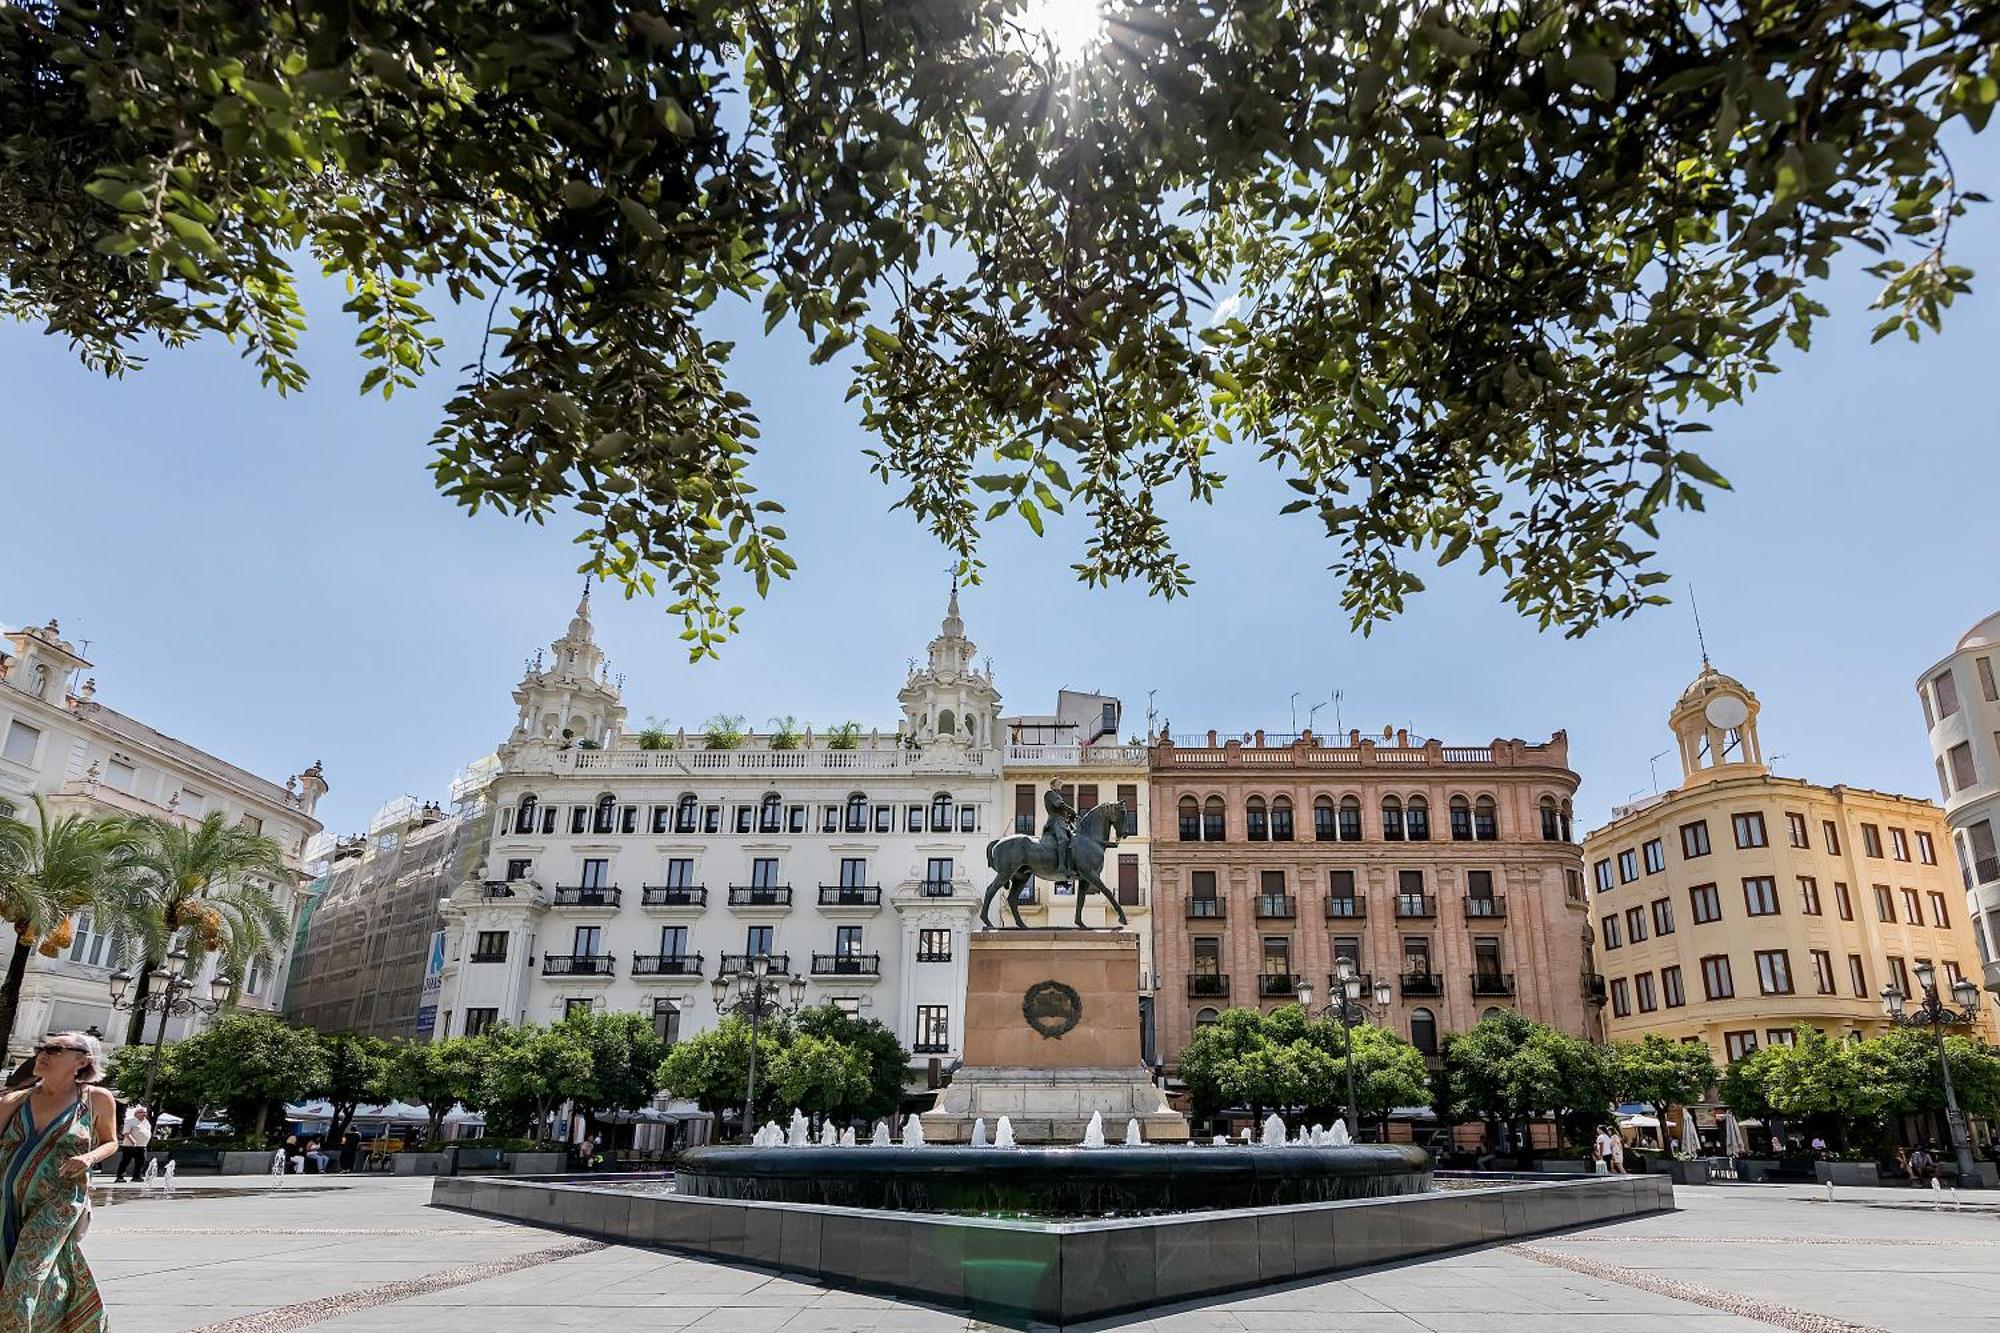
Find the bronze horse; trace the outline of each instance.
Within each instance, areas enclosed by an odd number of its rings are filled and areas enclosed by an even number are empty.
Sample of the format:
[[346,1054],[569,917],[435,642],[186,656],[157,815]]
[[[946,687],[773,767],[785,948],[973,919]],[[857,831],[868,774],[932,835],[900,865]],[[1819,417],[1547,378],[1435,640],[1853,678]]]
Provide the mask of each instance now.
[[994,929],[989,913],[995,897],[1005,890],[1014,928],[1026,929],[1015,896],[1028,879],[1038,877],[1051,880],[1072,879],[1077,886],[1075,926],[1083,927],[1083,903],[1091,890],[1101,894],[1116,913],[1120,926],[1128,919],[1102,874],[1108,848],[1116,846],[1126,813],[1122,803],[1116,801],[1098,805],[1080,816],[1069,847],[1069,865],[1059,872],[1055,865],[1055,848],[1050,842],[1020,833],[987,844],[987,862],[996,875],[984,895],[979,918],[986,929]]

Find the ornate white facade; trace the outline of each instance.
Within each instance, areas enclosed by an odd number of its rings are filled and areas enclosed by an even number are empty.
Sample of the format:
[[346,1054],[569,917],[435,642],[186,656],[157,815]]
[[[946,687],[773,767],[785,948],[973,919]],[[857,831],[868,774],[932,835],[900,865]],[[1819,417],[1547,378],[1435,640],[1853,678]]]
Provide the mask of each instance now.
[[[52,621],[47,626],[7,632],[0,650],[0,810],[32,819],[31,796],[42,795],[55,815],[81,813],[92,816],[145,815],[192,824],[216,809],[276,840],[292,870],[300,868],[306,841],[321,830],[314,809],[328,788],[317,763],[282,785],[259,777],[99,703],[90,664]],[[123,1043],[130,1015],[112,1011],[107,982],[122,956],[122,942],[93,927],[87,913],[78,915],[73,943],[53,958],[32,954],[7,1060],[50,1031],[96,1028],[108,1049]],[[244,1009],[275,1010],[284,995],[289,937],[275,943],[271,964],[252,969],[239,1002]],[[297,910],[294,884],[269,886],[289,915]],[[186,1035],[192,1020],[176,1017],[167,1025],[170,1038]],[[11,950],[14,932],[0,925],[0,941]]]
[[486,857],[444,908],[448,932],[439,1036],[463,1035],[495,1022],[554,1021],[574,1006],[646,1013],[671,1037],[688,1036],[716,1022],[708,981],[759,952],[808,981],[807,1004],[836,1001],[888,1024],[920,1059],[950,1059],[961,1049],[966,939],[986,879],[985,846],[1008,830],[1001,807],[999,697],[989,669],[975,668],[954,591],[940,632],[898,693],[902,716],[894,733],[841,737],[746,735],[738,747],[708,749],[703,737],[676,736],[667,748],[646,748],[624,731],[625,709],[593,634],[587,593],[546,667],[538,657],[514,693],[518,723],[499,752]]
[[2000,612],[1967,630],[1948,657],[1934,664],[1917,682],[1946,816],[1962,873],[1968,911],[1974,924],[1985,988],[2000,994],[2000,680]]

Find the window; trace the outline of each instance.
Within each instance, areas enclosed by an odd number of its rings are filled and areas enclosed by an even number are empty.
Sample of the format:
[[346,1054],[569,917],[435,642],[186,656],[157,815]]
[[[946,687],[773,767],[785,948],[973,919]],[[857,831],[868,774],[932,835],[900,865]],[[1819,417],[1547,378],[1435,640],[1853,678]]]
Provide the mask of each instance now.
[[894,825],[893,807],[889,804],[884,803],[873,806],[874,826],[875,831],[879,833],[888,833],[893,831]]
[[1618,853],[1617,859],[1620,883],[1630,883],[1638,877],[1637,862],[1637,855],[1635,849],[1626,849]]
[[[1185,842],[1200,841],[1201,834],[1199,805],[1193,796],[1185,796],[1180,799],[1177,810],[1179,840]],[[1028,833],[1033,832],[1032,815],[1026,828],[1020,827],[1017,815],[1017,831]]]
[[925,928],[919,931],[917,962],[950,962],[952,958],[952,931],[948,928]]
[[563,1016],[565,1020],[578,1015],[588,1015],[591,1010],[592,1002],[589,997],[566,997],[564,1001]]
[[1140,905],[1141,899],[1139,876],[1139,857],[1135,854],[1120,854],[1118,860],[1116,890],[1117,900],[1120,905],[1129,906]]
[[1394,841],[1404,840],[1404,827],[1401,803],[1395,797],[1384,798],[1381,811],[1383,835],[1385,840]]
[[1482,796],[1475,801],[1474,814],[1475,840],[1488,841],[1497,840],[1497,828],[1496,807],[1492,798]]
[[1607,952],[1622,947],[1622,942],[1619,916],[1615,913],[1602,917],[1602,945]]
[[673,999],[663,997],[653,1000],[653,1030],[664,1045],[672,1046],[679,1040],[681,1012],[678,1005]]
[[534,832],[537,810],[537,801],[535,795],[523,795],[517,807],[513,824],[513,831],[518,834],[526,834]]
[[579,957],[600,957],[602,944],[602,926],[590,926],[579,926],[574,929],[572,953]]
[[684,958],[688,956],[688,928],[684,926],[662,926],[659,951],[664,958]]
[[1796,1044],[1796,1031],[1790,1028],[1780,1029],[1773,1028],[1766,1031],[1766,1041],[1769,1046],[1779,1046],[1790,1047]]
[[1631,1011],[1628,982],[1623,977],[1611,980],[1610,991],[1614,1017],[1628,1017]]
[[1204,841],[1225,841],[1226,829],[1225,806],[1220,796],[1210,796],[1203,806],[1202,827]]
[[836,927],[835,955],[840,958],[852,958],[860,956],[862,951],[862,927],[855,925],[844,925]]
[[4,748],[0,748],[0,758],[22,765],[29,765],[33,763],[41,733],[40,729],[17,720],[10,721],[5,741]]
[[1832,820],[1822,820],[1822,827],[1823,842],[1828,853],[1836,856],[1840,854],[1841,848],[1837,826]]
[[1900,828],[1891,827],[1889,831],[1892,858],[1897,861],[1906,862],[1910,860],[1909,846],[1906,831]]
[[1932,678],[1932,684],[1936,697],[1937,710],[1939,719],[1947,718],[1955,714],[1960,706],[1953,675],[1949,669]]
[[1763,815],[1757,811],[1732,814],[1732,825],[1737,848],[1754,848],[1768,845]]
[[678,800],[674,808],[673,827],[676,833],[688,834],[696,831],[698,803],[694,793],[685,793]]
[[1983,698],[1989,701],[2000,700],[2000,690],[1996,690],[1995,676],[1989,658],[1982,657],[1975,660],[1976,673],[1981,687]]
[[608,858],[587,858],[582,861],[580,887],[586,889],[597,890],[608,887]]
[[1834,889],[1837,911],[1840,919],[1850,921],[1854,920],[1852,900],[1847,885],[1842,882],[1835,882]]
[[494,1026],[498,1018],[498,1009],[493,1007],[475,1007],[466,1009],[464,1029],[464,1036],[480,1036]]
[[955,870],[953,858],[949,857],[928,857],[925,884],[948,890],[954,878]]
[[1539,804],[1542,839],[1546,841],[1568,841],[1564,817],[1553,798],[1543,797]]
[[[1120,832],[1123,837],[1135,837],[1138,833],[1139,798],[1137,784],[1117,784],[1115,798],[1124,811]],[[974,807],[961,807],[962,815],[965,810]],[[961,831],[974,831],[962,826]]]
[[851,888],[864,887],[868,884],[866,857],[842,857],[839,864],[839,883],[842,888]]
[[1894,923],[1895,915],[1892,896],[1888,885],[1873,885],[1879,922]]
[[1431,973],[1430,941],[1428,937],[1410,936],[1403,939],[1403,974],[1412,977],[1429,977]]
[[1262,798],[1253,796],[1246,802],[1245,817],[1245,836],[1248,841],[1269,841],[1269,829],[1267,809]]
[[1660,839],[1650,839],[1645,842],[1642,847],[1644,869],[1647,874],[1658,873],[1664,870],[1664,857],[1663,844]]
[[1361,813],[1358,798],[1350,796],[1343,799],[1339,812],[1339,835],[1341,841],[1359,841],[1363,837]]
[[1883,852],[1879,830],[1876,825],[1863,822],[1860,826],[1864,854],[1870,858],[1881,859]]
[[493,931],[482,930],[477,933],[475,946],[470,959],[473,963],[484,963],[503,962],[506,958],[509,933],[503,930]]
[[1463,796],[1453,796],[1449,804],[1449,826],[1451,839],[1455,841],[1468,841],[1473,839],[1473,829],[1471,807]]
[[1725,1032],[1724,1037],[1728,1063],[1733,1063],[1755,1052],[1758,1048],[1756,1033],[1750,1030]]
[[1355,872],[1351,870],[1329,870],[1328,875],[1328,901],[1326,910],[1329,917],[1353,917],[1360,914],[1361,908],[1355,889]]
[[1671,900],[1667,898],[1653,900],[1651,906],[1654,934],[1660,936],[1672,934],[1675,929]]
[[1407,808],[1406,821],[1408,839],[1412,841],[1426,841],[1430,838],[1427,803],[1421,796],[1411,798]]
[[672,858],[666,862],[666,886],[674,888],[686,888],[693,887],[693,860],[689,858]]
[[1669,966],[1661,969],[1660,980],[1664,1006],[1670,1008],[1683,1006],[1686,1001],[1680,966]]
[[767,925],[757,925],[746,928],[746,943],[745,952],[748,957],[771,956],[775,951],[775,928]]
[[1289,950],[1289,939],[1285,937],[1264,937],[1262,944],[1262,976],[1271,979],[1283,979],[1288,985],[1293,976]]
[[532,860],[528,858],[512,858],[507,861],[506,878],[508,882],[517,882],[528,878],[532,872]]
[[1636,975],[1633,980],[1638,1009],[1640,1013],[1654,1012],[1658,1005],[1653,973],[1644,972]]
[[1934,840],[1928,832],[1919,831],[1915,834],[1919,860],[1922,864],[1931,865],[1937,864]]
[[1710,1001],[1730,998],[1734,995],[1730,961],[1727,955],[1712,955],[1701,958],[1701,966],[1706,996]]
[[1569,902],[1581,905],[1586,901],[1583,873],[1578,869],[1566,867],[1563,871],[1566,897]]
[[1282,795],[1273,799],[1270,815],[1271,840],[1277,842],[1290,842],[1294,840],[1294,830],[1293,811],[1290,801]]
[[912,1050],[918,1053],[941,1054],[949,1051],[949,1007],[945,1005],[920,1005],[917,1010],[916,1027],[916,1039]]
[[[1197,902],[1211,904],[1217,899],[1217,879],[1215,871],[1192,871],[1190,882],[1191,898]],[[1219,916],[1218,910],[1213,907],[1198,907],[1192,910],[1195,916]]]
[[1822,950],[1811,950],[1817,994],[1828,995],[1835,993],[1835,979],[1830,952]]
[[1784,950],[1757,951],[1755,955],[1761,993],[1768,995],[1786,995],[1794,993],[1790,971],[1788,951]]
[[1847,958],[1851,990],[1854,996],[1864,998],[1868,997],[1868,983],[1862,956],[1858,954],[1849,954]]
[[1205,1007],[1197,1012],[1195,1019],[1195,1028],[1199,1030],[1213,1025],[1219,1021],[1219,1011],[1212,1007]]
[[1637,944],[1647,939],[1647,927],[1646,908],[1639,906],[1634,906],[1625,912],[1625,923],[1627,936],[1631,943]]
[[932,832],[943,832],[952,831],[954,824],[954,805],[948,793],[939,792],[933,795],[930,806],[930,827]]
[[1346,960],[1358,974],[1366,970],[1362,967],[1360,941],[1356,936],[1339,936],[1334,938],[1332,956],[1337,969],[1341,960]]
[[1789,812],[1785,815],[1790,845],[1796,848],[1809,848],[1806,818],[1801,814]]
[[1900,892],[1903,906],[1903,919],[1906,924],[1917,925],[1923,924],[1919,896],[1913,888],[1903,887]]
[[1693,918],[1697,924],[1709,923],[1721,920],[1720,900],[1717,886],[1711,883],[1692,887],[1689,891]]
[[1776,915],[1780,912],[1774,879],[1770,877],[1747,877],[1742,881],[1747,914],[1751,916]]
[[866,832],[868,827],[868,805],[865,793],[850,793],[845,806],[845,831],[851,833]]
[[1337,837],[1333,804],[1329,798],[1321,797],[1315,800],[1313,811],[1314,835],[1315,841],[1334,841]]
[[1680,831],[1684,858],[1691,859],[1708,855],[1711,849],[1708,832],[1705,821],[1697,821],[1681,826]]
[[1947,985],[1946,989],[1951,989],[1964,979],[1960,965],[1954,960],[1947,960],[1942,964],[1946,974]]
[[1931,925],[1941,929],[1948,929],[1950,925],[1949,915],[1944,894],[1934,890],[1928,892]]
[[739,805],[734,808],[734,831],[739,834],[750,834],[752,827],[753,810],[749,805]]
[[1611,861],[1607,858],[1597,861],[1594,865],[1593,870],[1597,889],[1601,892],[1610,890],[1613,886],[1612,879]]
[[591,831],[597,834],[610,834],[616,830],[616,798],[610,794],[603,794],[597,800],[594,810]]
[[1969,742],[1959,742],[1948,750],[1953,786],[1945,788],[1948,796],[1952,790],[1964,790],[1977,785],[1976,769]]
[[1917,998],[1911,987],[1908,973],[1904,960],[1897,956],[1890,956],[1887,960],[1894,984],[1906,998]]
[[1800,892],[1802,912],[1807,915],[1822,915],[1821,901],[1815,878],[1810,876],[1798,876],[1797,880]]
[[1411,1042],[1424,1055],[1435,1055],[1438,1049],[1436,1018],[1431,1009],[1420,1007],[1411,1011],[1410,1026]]
[[1212,937],[1197,937],[1192,940],[1191,971],[1195,977],[1214,978],[1221,976],[1219,939]]

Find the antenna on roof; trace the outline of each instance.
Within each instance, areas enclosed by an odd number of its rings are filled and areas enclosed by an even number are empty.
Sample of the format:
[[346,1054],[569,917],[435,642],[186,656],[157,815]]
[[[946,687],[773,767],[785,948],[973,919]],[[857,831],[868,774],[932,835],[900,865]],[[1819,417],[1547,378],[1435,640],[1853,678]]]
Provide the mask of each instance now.
[[1649,767],[1654,793],[1658,795],[1659,791],[1656,763],[1658,759],[1666,755],[1669,751],[1663,751],[1649,757]]
[[1709,668],[1710,663],[1705,644],[1705,639],[1700,619],[1698,605],[1692,585],[1690,583],[1689,588],[1690,605],[1692,610],[1702,662],[1704,669]]

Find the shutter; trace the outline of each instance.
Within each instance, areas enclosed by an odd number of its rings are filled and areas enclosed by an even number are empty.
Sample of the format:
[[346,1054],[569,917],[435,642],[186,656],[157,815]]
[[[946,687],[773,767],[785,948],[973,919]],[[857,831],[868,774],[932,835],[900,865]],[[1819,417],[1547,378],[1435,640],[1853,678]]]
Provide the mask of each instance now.
[[1076,806],[1076,787],[1072,784],[1064,784],[1059,788],[1062,799],[1074,809]]
[[1094,784],[1084,784],[1078,788],[1078,798],[1075,805],[1079,812],[1085,812],[1095,807],[1098,803],[1098,787]]
[[1136,815],[1138,805],[1136,784],[1117,784],[1115,800],[1124,806],[1126,810]]
[[1015,811],[1017,816],[1026,815],[1032,821],[1036,813],[1036,792],[1033,784],[1017,784],[1015,794]]
[[1118,902],[1125,906],[1137,906],[1140,901],[1138,856],[1129,854],[1120,854],[1118,861],[1118,877],[1117,886]]

